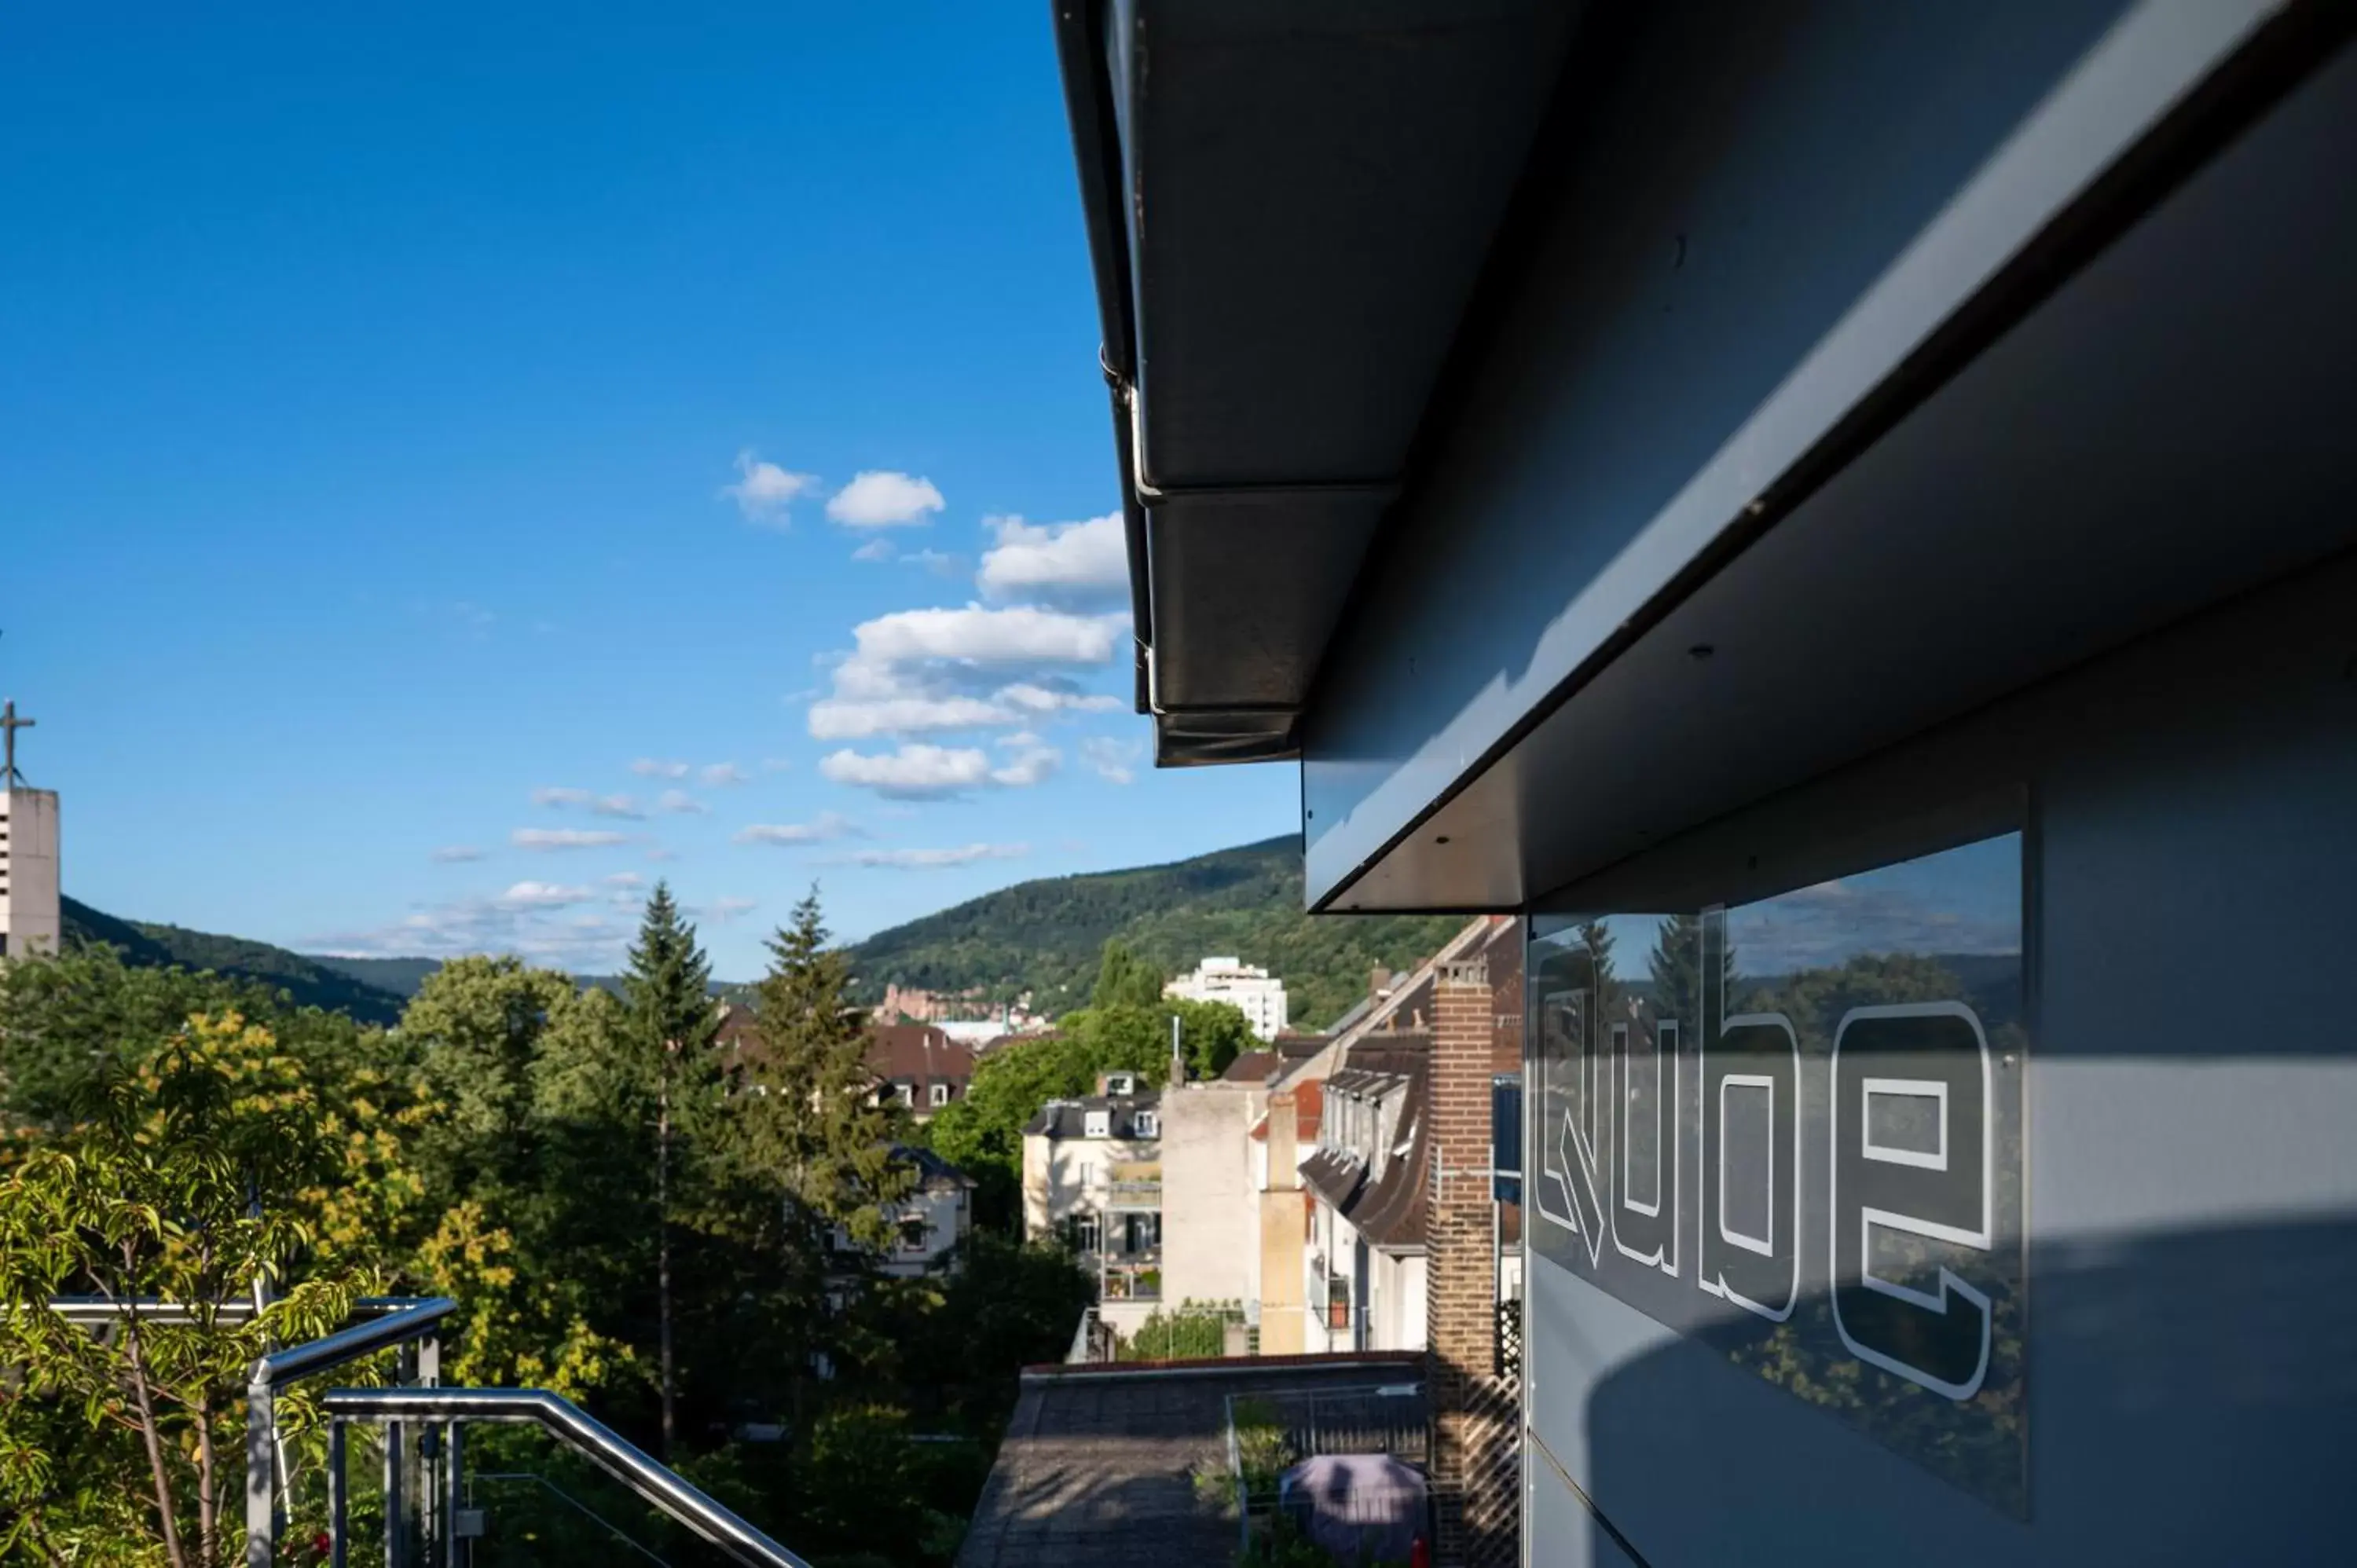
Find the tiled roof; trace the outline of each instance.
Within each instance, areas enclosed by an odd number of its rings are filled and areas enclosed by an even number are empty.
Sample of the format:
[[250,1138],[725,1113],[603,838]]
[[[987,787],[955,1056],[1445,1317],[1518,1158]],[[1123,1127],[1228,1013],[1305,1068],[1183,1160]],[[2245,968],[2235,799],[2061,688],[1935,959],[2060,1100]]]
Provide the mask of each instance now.
[[1049,1101],[1023,1129],[1023,1135],[1079,1140],[1086,1135],[1086,1114],[1092,1111],[1111,1112],[1111,1137],[1125,1140],[1141,1136],[1134,1131],[1136,1114],[1158,1111],[1159,1094],[1147,1093],[1124,1096],[1094,1096]]
[[869,1070],[882,1079],[926,1084],[939,1079],[962,1084],[971,1081],[975,1060],[974,1049],[932,1026],[918,1024],[871,1025],[866,1063]]
[[1423,1035],[1369,1035],[1351,1047],[1342,1063],[1324,1082],[1329,1112],[1334,1097],[1397,1098],[1398,1110],[1391,1136],[1395,1146],[1377,1161],[1363,1161],[1341,1150],[1321,1149],[1302,1164],[1303,1183],[1356,1229],[1374,1247],[1395,1250],[1421,1248],[1426,1240],[1430,1137],[1426,1075],[1431,1041]]
[[1254,1083],[1264,1082],[1275,1070],[1279,1058],[1277,1052],[1255,1050],[1241,1053],[1220,1076],[1222,1081]]

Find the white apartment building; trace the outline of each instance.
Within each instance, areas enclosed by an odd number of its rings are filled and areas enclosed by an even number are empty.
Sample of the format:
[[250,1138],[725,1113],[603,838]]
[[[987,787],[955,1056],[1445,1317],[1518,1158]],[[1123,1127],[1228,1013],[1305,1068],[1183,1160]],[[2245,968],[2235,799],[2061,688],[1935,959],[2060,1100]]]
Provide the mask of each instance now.
[[1100,1286],[1100,1318],[1123,1334],[1132,1333],[1163,1300],[1161,1097],[1133,1073],[1112,1073],[1101,1079],[1099,1095],[1050,1101],[1023,1131],[1022,1193],[1027,1237],[1062,1236]]
[[1200,1002],[1222,1002],[1236,1006],[1243,1013],[1256,1036],[1269,1042],[1287,1026],[1287,1000],[1284,983],[1263,968],[1242,963],[1234,955],[1204,958],[1195,971],[1166,984],[1165,996]]
[[0,787],[0,958],[58,950],[61,936],[58,794],[53,791]]

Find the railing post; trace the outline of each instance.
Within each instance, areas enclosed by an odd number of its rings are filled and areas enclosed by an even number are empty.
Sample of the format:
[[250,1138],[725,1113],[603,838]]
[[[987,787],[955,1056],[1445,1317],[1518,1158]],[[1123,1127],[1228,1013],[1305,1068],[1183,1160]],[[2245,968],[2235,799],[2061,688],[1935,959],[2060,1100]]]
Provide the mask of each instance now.
[[[418,1562],[430,1564],[437,1554],[445,1527],[440,1513],[442,1489],[437,1483],[441,1457],[437,1433],[430,1423],[420,1423],[418,1436],[418,1459],[415,1468],[415,1507],[420,1527],[416,1555]],[[440,1380],[440,1347],[438,1336],[430,1335],[417,1342],[416,1385],[427,1388],[438,1386]]]
[[246,1433],[245,1509],[247,1532],[246,1568],[274,1568],[278,1536],[274,1470],[275,1445],[274,1392],[268,1382],[258,1379],[249,1384]]
[[329,1557],[330,1568],[348,1568],[349,1518],[346,1423],[340,1420],[331,1420],[328,1428],[328,1466]]
[[445,1542],[445,1568],[464,1568],[468,1548],[463,1545],[457,1531],[457,1519],[463,1501],[463,1424],[455,1419],[447,1424],[444,1444],[445,1481],[443,1516],[446,1527]]

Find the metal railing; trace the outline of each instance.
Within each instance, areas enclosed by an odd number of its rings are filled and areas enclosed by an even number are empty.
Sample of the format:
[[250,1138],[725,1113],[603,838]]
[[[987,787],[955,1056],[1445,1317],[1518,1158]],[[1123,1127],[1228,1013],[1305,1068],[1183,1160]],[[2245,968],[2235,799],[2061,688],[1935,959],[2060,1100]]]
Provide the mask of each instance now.
[[[382,1350],[399,1348],[403,1353],[399,1377],[432,1383],[439,1378],[439,1323],[457,1310],[457,1303],[449,1297],[376,1298],[363,1304],[371,1315],[360,1323],[317,1340],[268,1352],[256,1361],[249,1376],[246,1455],[247,1568],[274,1568],[285,1524],[285,1454],[276,1424],[276,1393],[290,1383],[328,1371]],[[406,1461],[397,1434],[390,1434],[386,1449],[387,1553],[389,1564],[406,1548],[397,1508]],[[339,1475],[342,1468],[341,1430],[330,1429],[330,1464]],[[331,1536],[339,1568],[345,1559],[341,1529]],[[457,1474],[457,1454],[450,1455],[451,1475]],[[457,1550],[453,1542],[448,1556],[455,1568]]]
[[[343,1422],[364,1421],[395,1425],[404,1420],[445,1423],[454,1436],[467,1422],[535,1423],[598,1466],[626,1487],[748,1568],[810,1568],[809,1564],[564,1398],[546,1391],[520,1389],[384,1388],[330,1390],[323,1402],[335,1424],[331,1426],[329,1486],[332,1541],[338,1543],[335,1568],[346,1568],[342,1555],[344,1487],[341,1444],[334,1440]],[[454,1451],[450,1474],[458,1471]]]
[[662,1568],[672,1568],[667,1561],[606,1518],[544,1477],[533,1472],[478,1472],[467,1480],[470,1503],[476,1487],[491,1483],[529,1483],[603,1530],[624,1546]]
[[1067,1364],[1090,1364],[1114,1361],[1116,1358],[1117,1335],[1111,1326],[1103,1322],[1096,1306],[1092,1305],[1083,1309],[1067,1359]]
[[[330,1563],[349,1568],[347,1423],[360,1421],[383,1424],[384,1551],[387,1568],[410,1568],[413,1513],[424,1544],[439,1543],[447,1568],[459,1568],[466,1558],[457,1525],[461,1506],[465,1422],[537,1423],[608,1472],[631,1491],[749,1568],[810,1568],[809,1564],[560,1396],[539,1390],[439,1388],[439,1325],[457,1309],[451,1297],[382,1297],[356,1302],[353,1325],[315,1341],[268,1350],[249,1373],[246,1438],[246,1568],[276,1568],[286,1528],[287,1461],[276,1409],[277,1395],[289,1385],[389,1349],[402,1353],[396,1387],[330,1390],[327,1395]],[[69,1322],[97,1327],[131,1316],[159,1324],[250,1323],[268,1306],[263,1285],[252,1299],[198,1306],[152,1300],[75,1296],[53,1298],[47,1305]],[[404,1427],[419,1428],[414,1446],[404,1441]]]

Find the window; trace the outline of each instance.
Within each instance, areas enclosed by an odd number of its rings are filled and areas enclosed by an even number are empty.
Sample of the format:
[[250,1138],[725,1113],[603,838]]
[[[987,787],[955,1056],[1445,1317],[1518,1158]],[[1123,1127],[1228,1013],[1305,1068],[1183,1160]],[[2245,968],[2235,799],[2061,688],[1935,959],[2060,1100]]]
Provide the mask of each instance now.
[[894,1085],[894,1095],[898,1103],[904,1106],[914,1106],[914,1087],[911,1083],[902,1082]]
[[1092,1110],[1084,1113],[1084,1132],[1086,1136],[1092,1138],[1108,1138],[1111,1134],[1111,1116],[1109,1111]]
[[1351,1282],[1349,1276],[1337,1273],[1329,1276],[1328,1282],[1327,1326],[1330,1329],[1346,1329],[1351,1325]]
[[1114,1095],[1127,1095],[1135,1093],[1135,1079],[1133,1073],[1113,1073],[1107,1075],[1107,1093]]
[[1148,1139],[1158,1137],[1158,1114],[1154,1112],[1138,1112],[1133,1119],[1133,1133],[1135,1137]]
[[920,1253],[926,1251],[930,1242],[931,1228],[922,1217],[912,1217],[900,1220],[899,1228],[899,1246],[902,1252]]
[[929,1087],[930,1105],[934,1108],[943,1107],[950,1103],[951,1096],[951,1086],[945,1082],[934,1082]]

